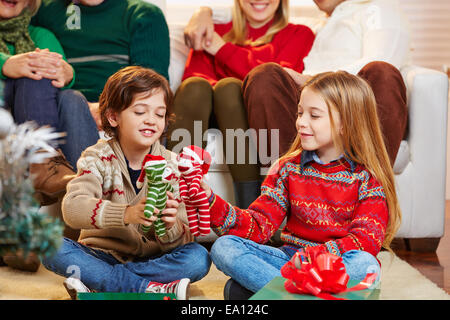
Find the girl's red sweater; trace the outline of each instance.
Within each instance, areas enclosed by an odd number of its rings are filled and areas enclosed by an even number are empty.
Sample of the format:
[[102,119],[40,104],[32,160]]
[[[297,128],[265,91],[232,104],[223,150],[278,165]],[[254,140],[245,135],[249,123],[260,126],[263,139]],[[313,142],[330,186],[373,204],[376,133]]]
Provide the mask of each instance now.
[[350,250],[364,250],[376,256],[380,250],[383,242],[388,221],[388,209],[383,187],[364,167],[345,158],[323,165],[316,162],[304,150],[300,155],[291,160],[279,164],[279,168],[272,171],[265,180],[261,189],[261,195],[245,210],[234,207],[215,194],[210,198],[211,204],[210,212],[212,229],[219,235],[235,235],[261,243],[266,243],[278,229],[286,217],[287,222],[281,233],[281,239],[285,244],[308,250],[326,251],[340,256]]
[[[270,43],[255,47],[249,46],[240,46],[228,42],[213,56],[204,51],[195,51],[191,49],[186,62],[185,71],[182,80],[194,76],[205,78],[213,85],[220,79],[228,77],[233,77],[243,80],[249,71],[261,64],[269,62],[274,62],[279,64],[283,67],[288,67],[302,73],[304,67],[303,60],[309,52],[312,46],[315,35],[307,26],[301,25],[289,24],[277,33],[276,33]],[[270,22],[265,25],[257,29],[248,26],[248,39],[255,40],[266,33],[272,22]],[[215,31],[221,36],[227,33],[232,27],[232,22],[225,24],[221,24],[215,25]]]

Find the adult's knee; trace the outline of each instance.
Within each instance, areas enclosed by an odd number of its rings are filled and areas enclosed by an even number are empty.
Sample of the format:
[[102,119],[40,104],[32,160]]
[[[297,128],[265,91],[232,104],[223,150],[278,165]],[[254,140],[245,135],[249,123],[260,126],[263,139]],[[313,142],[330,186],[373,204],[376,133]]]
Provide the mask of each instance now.
[[64,90],[62,90],[58,95],[58,105],[62,113],[63,112],[72,112],[78,110],[76,109],[85,108],[89,105],[86,99],[82,93],[76,90],[68,89]]
[[50,91],[57,92],[59,89],[53,86],[51,82],[51,80],[47,79],[35,80],[30,78],[22,77],[24,78],[19,78],[14,80],[15,82],[15,87],[18,88],[22,88],[31,94],[32,93],[36,93],[38,94],[43,92],[44,91]]
[[182,82],[175,95],[175,99],[181,98],[185,99],[187,98],[191,100],[201,101],[206,97],[212,97],[212,87],[210,83],[206,79],[199,77],[190,77]]
[[244,109],[242,94],[242,81],[238,79],[234,78],[225,78],[219,81],[218,81],[214,88],[214,109],[217,116],[217,113],[224,114],[228,116],[233,115],[237,115],[242,113]]
[[212,100],[213,90],[210,84],[206,79],[198,77],[192,77],[183,81],[176,93],[174,99],[174,110],[177,117],[187,117],[202,118],[203,113],[204,115],[208,119],[212,108]]
[[402,76],[400,72],[396,67],[389,63],[382,61],[372,61],[363,67],[358,74],[370,82],[375,81],[379,82],[381,81],[389,83],[394,79],[403,83]]
[[245,90],[250,84],[253,87],[261,83],[264,84],[269,83],[273,80],[274,76],[281,73],[285,73],[284,69],[278,64],[273,62],[269,62],[257,66],[250,71],[244,80],[244,84],[243,85]]

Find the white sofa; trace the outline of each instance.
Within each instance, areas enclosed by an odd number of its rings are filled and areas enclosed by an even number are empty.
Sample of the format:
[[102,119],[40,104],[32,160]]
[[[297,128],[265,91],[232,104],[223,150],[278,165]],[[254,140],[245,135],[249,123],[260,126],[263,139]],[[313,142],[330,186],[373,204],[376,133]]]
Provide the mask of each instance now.
[[[394,167],[396,178],[398,194],[402,211],[402,222],[396,238],[408,239],[407,243],[410,249],[435,249],[444,232],[445,208],[446,162],[447,113],[448,95],[448,79],[445,73],[412,65],[401,69],[408,91],[409,125],[409,133],[407,137],[402,143]],[[190,4],[176,6],[166,5],[165,0],[147,0],[160,6],[165,13],[169,26],[171,41],[171,59],[169,73],[171,80],[171,86],[174,92],[179,85],[188,51],[183,42],[183,28],[196,8]],[[213,152],[215,161],[212,166],[209,175],[209,180],[212,187],[218,194],[233,203],[234,196],[231,176],[226,165],[222,164],[222,150],[216,147],[216,143],[210,143],[207,148]],[[319,11],[313,6],[291,8],[291,20],[309,25],[314,30],[315,17]],[[217,136],[212,134],[207,138],[213,142]]]

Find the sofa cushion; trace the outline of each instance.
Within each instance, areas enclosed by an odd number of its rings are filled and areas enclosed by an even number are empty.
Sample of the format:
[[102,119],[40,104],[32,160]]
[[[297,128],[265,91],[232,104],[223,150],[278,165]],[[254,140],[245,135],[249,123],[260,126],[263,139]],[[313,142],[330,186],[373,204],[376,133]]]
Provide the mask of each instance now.
[[408,143],[406,140],[401,141],[401,142],[393,168],[394,174],[401,174],[404,170],[410,161],[410,151]]

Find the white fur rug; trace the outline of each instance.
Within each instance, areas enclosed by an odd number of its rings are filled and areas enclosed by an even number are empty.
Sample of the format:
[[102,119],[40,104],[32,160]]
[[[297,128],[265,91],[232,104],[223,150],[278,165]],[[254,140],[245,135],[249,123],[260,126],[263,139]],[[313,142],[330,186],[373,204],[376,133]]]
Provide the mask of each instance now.
[[[387,252],[381,252],[378,257],[382,264],[382,277],[381,284],[380,299],[385,300],[450,300],[450,296],[443,290],[438,287],[410,265],[396,256],[392,256]],[[69,299],[69,296],[62,284],[64,279],[61,277],[50,272],[41,266],[36,273],[23,272],[11,269],[8,267],[0,267],[0,299],[5,300],[37,299],[46,300],[54,300]],[[192,300],[223,300],[223,286],[229,278],[217,270],[213,264],[210,272],[205,278],[198,282],[191,285],[190,296]]]

